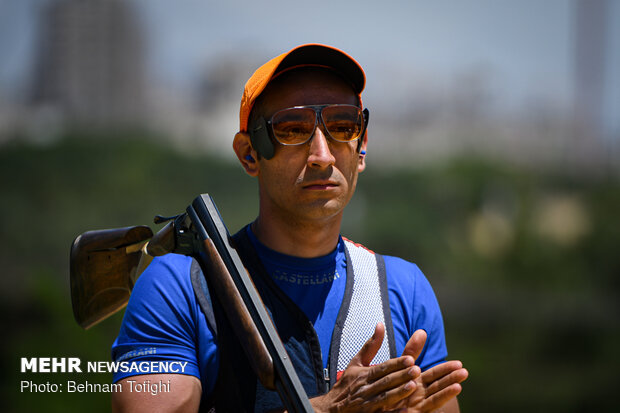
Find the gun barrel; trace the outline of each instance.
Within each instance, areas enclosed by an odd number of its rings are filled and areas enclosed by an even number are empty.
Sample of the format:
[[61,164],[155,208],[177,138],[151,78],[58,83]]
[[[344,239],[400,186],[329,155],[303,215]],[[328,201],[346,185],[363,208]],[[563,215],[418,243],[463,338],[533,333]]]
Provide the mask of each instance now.
[[[212,199],[207,193],[197,197],[186,210],[200,239],[205,245],[204,255],[200,254],[196,257],[203,268],[203,273],[212,281],[219,276],[226,275],[226,282],[231,288],[222,292],[233,291],[243,302],[239,308],[230,307],[235,311],[241,311],[242,315],[227,315],[242,345],[249,360],[261,357],[261,361],[251,361],[255,373],[266,388],[276,389],[288,410],[294,412],[313,412],[312,407],[290,359],[273,323],[239,255],[230,243],[230,236]],[[211,245],[218,256],[217,260],[226,268],[225,272],[214,272],[210,271],[212,265],[210,251]],[[267,364],[267,357],[261,354],[266,351],[271,359],[271,367],[266,375],[259,370],[261,362]],[[228,301],[231,295],[227,293],[221,301]],[[258,335],[249,340],[244,335]],[[255,348],[253,342],[263,343]],[[241,318],[241,324],[235,326]]]
[[274,378],[274,368],[272,359],[240,294],[227,268],[211,239],[205,239],[204,248],[208,259],[203,260],[204,270],[208,272],[216,296],[223,297],[220,301],[229,320],[246,354],[251,355],[248,359],[262,384],[268,389],[276,390]]

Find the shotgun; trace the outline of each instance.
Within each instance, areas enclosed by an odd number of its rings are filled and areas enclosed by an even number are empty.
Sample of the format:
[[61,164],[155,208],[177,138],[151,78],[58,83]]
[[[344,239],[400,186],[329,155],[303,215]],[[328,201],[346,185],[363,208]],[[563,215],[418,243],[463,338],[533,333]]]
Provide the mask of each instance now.
[[89,328],[126,306],[135,281],[154,257],[170,253],[176,253],[190,256],[197,260],[209,285],[219,298],[227,318],[243,348],[255,373],[265,388],[277,391],[289,412],[313,412],[312,407],[282,343],[254,285],[237,252],[230,243],[230,235],[211,196],[203,193],[194,199],[183,214],[167,218],[156,216],[155,223],[168,222],[155,236],[148,226],[139,226],[108,230],[86,232],[75,239],[71,249],[70,279],[73,310],[77,323],[84,328]]

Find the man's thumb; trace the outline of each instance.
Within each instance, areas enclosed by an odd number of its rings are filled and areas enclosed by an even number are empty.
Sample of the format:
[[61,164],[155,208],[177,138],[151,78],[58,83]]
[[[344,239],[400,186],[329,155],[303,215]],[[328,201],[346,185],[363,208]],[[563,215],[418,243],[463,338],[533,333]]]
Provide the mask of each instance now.
[[374,334],[367,341],[356,355],[354,356],[349,365],[369,366],[371,362],[381,347],[384,338],[385,330],[383,323],[378,323],[375,328]]
[[427,334],[425,330],[420,329],[415,331],[407,343],[404,350],[402,355],[408,355],[412,357],[417,360],[421,353],[424,347],[427,338]]

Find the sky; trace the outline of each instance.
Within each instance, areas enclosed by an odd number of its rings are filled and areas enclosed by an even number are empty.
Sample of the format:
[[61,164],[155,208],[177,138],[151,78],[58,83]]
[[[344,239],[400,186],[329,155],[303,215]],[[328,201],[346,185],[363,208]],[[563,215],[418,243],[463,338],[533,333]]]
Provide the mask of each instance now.
[[[379,104],[403,98],[399,94],[410,93],[412,75],[440,88],[453,84],[464,72],[479,71],[487,74],[489,83],[500,97],[499,104],[512,108],[536,97],[566,106],[572,97],[572,53],[574,9],[572,0],[395,0],[375,1],[357,0],[297,2],[286,0],[253,1],[161,0],[125,0],[135,8],[144,25],[149,44],[148,54],[153,79],[181,88],[191,86],[203,73],[206,66],[222,55],[247,54],[267,59],[302,43],[325,43],[341,48],[356,58],[366,70],[368,81],[366,94]],[[38,11],[51,0],[0,0],[0,96],[18,93],[26,87],[38,28]],[[609,129],[620,130],[620,1],[611,1],[609,13],[611,47],[607,70],[606,120]]]
[[[409,71],[434,74],[444,79],[466,70],[484,67],[501,72],[514,91],[528,89],[545,78],[546,87],[561,95],[570,79],[568,64],[569,57],[570,1],[531,1],[474,0],[466,1],[313,1],[303,10],[299,2],[276,0],[264,2],[233,2],[211,2],[189,1],[179,2],[171,14],[170,2],[159,0],[138,0],[138,4],[144,9],[159,51],[152,55],[162,76],[178,79],[184,74],[178,67],[196,67],[195,60],[208,58],[219,52],[252,50],[264,56],[273,56],[302,43],[326,43],[343,49],[360,61],[370,79],[379,79],[378,85],[391,78],[406,76]],[[186,29],[182,31],[175,29],[182,26]]]

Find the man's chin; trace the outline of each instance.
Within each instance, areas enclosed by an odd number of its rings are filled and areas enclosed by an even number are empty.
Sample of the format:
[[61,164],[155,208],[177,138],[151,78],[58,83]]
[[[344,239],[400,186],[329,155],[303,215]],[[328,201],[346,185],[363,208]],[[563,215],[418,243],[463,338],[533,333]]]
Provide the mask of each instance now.
[[342,213],[346,204],[342,199],[338,198],[325,198],[321,199],[316,199],[308,203],[304,209],[306,210],[307,216],[317,219],[323,218],[328,219],[338,215]]

